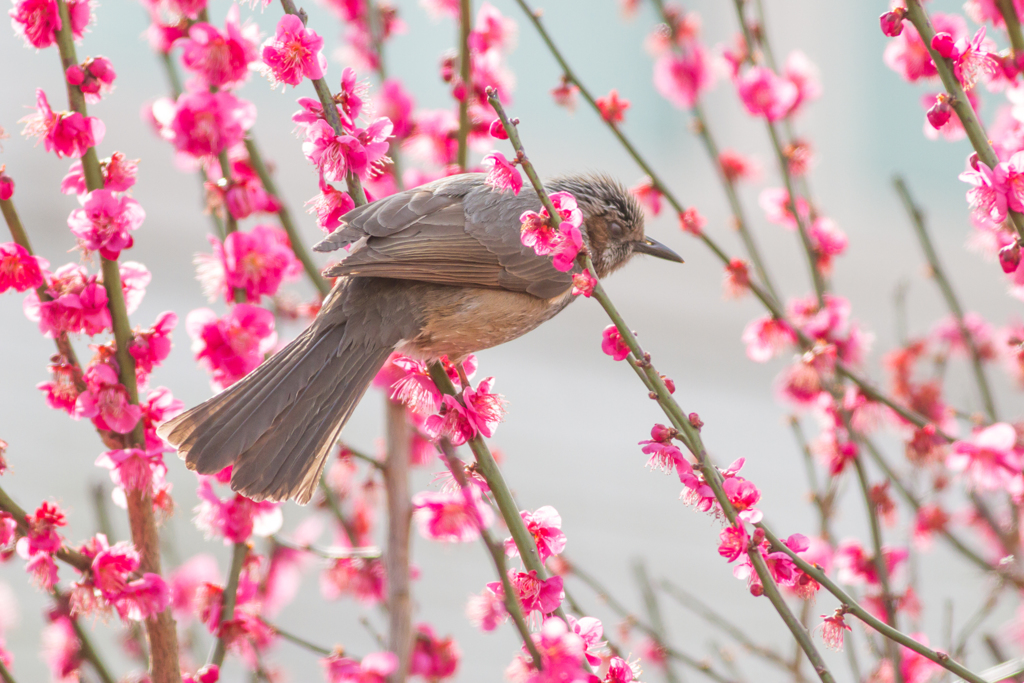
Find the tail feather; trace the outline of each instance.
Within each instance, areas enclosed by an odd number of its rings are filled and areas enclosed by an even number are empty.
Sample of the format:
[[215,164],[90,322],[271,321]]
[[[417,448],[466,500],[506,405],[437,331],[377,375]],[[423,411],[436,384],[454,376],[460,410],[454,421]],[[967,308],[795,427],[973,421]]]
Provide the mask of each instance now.
[[237,459],[232,475],[232,488],[255,500],[269,499],[278,500],[293,497],[301,504],[307,503],[314,493],[328,453],[340,434],[343,426],[390,353],[390,349],[351,348],[346,350],[343,364],[324,368],[312,378],[307,390],[279,414],[272,425]]
[[354,343],[345,337],[346,321],[326,325],[321,320],[239,382],[204,403],[163,424],[157,432],[175,446],[188,467],[202,474],[213,474],[234,463],[232,488],[255,500],[283,500],[294,496],[303,505],[311,499],[328,453],[350,415],[392,349],[381,343]]

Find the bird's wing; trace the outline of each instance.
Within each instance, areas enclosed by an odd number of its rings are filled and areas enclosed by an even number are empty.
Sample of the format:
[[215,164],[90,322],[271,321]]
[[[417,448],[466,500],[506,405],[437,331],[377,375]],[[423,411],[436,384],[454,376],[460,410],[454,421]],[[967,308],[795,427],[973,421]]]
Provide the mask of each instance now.
[[541,298],[550,298],[563,294],[571,285],[571,274],[558,272],[551,264],[551,258],[538,256],[520,241],[519,217],[523,211],[540,208],[536,195],[525,190],[517,196],[495,192],[483,184],[481,174],[470,174],[446,179],[357,208],[344,217],[342,226],[314,248],[320,252],[355,244],[355,250],[342,261],[325,271],[326,276],[379,277],[414,280],[440,284],[497,288],[528,293]]

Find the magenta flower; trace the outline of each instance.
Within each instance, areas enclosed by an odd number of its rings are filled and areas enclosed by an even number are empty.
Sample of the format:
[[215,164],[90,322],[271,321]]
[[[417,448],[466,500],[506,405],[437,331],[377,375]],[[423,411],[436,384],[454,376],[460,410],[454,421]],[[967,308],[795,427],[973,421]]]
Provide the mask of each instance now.
[[110,190],[102,189],[87,193],[81,200],[82,208],[74,210],[68,218],[68,224],[71,231],[79,240],[79,245],[86,251],[99,251],[104,258],[115,260],[119,257],[121,250],[132,247],[133,239],[128,233],[139,227],[145,218],[145,212],[135,200],[125,196],[116,196]]
[[[959,179],[973,186],[967,193],[967,199],[971,207],[972,216],[981,220],[989,220],[1000,223],[1006,219],[1009,200],[1008,196],[1009,188],[1007,181],[1007,166],[1002,163],[998,164],[996,169],[992,169],[982,162],[978,161],[975,168],[964,172],[959,175]],[[1019,198],[1014,201],[1020,202]]]
[[521,240],[524,245],[533,249],[536,254],[541,256],[551,254],[563,238],[562,233],[550,226],[546,210],[542,209],[540,213],[532,211],[526,211],[520,217],[521,225]]
[[[48,592],[53,590],[59,581],[58,568],[52,556],[47,553],[37,553],[28,558],[25,569],[30,576],[34,584],[41,589]],[[19,541],[18,549],[20,554],[21,545]]]
[[699,213],[695,207],[689,207],[678,215],[681,229],[685,232],[698,237],[702,235],[703,228],[706,224],[706,218]]
[[56,528],[67,526],[67,518],[58,505],[44,501],[35,512],[27,516],[28,532],[17,542],[19,555],[26,559],[37,554],[52,554],[61,548],[63,540]]
[[[549,557],[561,554],[565,547],[566,541],[566,536],[561,530],[561,518],[557,511],[551,506],[543,506],[532,512],[523,509],[520,514],[528,530],[533,537],[536,544],[540,560],[543,564]],[[511,558],[520,554],[513,538],[507,538],[504,544],[506,554]]]
[[[100,161],[100,167],[103,173],[104,189],[114,192],[124,192],[130,189],[136,182],[138,160],[132,160],[126,159],[123,153],[115,151],[107,158]],[[72,194],[83,195],[88,193],[81,161],[76,161],[71,166],[66,176],[62,179],[61,192],[65,194]]]
[[346,67],[343,71],[340,87],[340,91],[335,97],[338,106],[343,128],[350,133],[356,129],[356,122],[363,111],[366,103],[369,87],[368,83],[359,81],[356,71],[350,67]]
[[[544,580],[538,578],[536,571],[519,572],[511,568],[508,572],[509,579],[522,607],[525,616],[529,616],[531,612],[537,611],[544,615],[549,614],[558,608],[564,598],[563,583],[562,577],[554,576]],[[487,583],[487,588],[499,596],[505,596],[501,581]]]
[[[563,227],[562,238],[555,247],[552,253],[552,264],[555,269],[561,272],[567,272],[574,267],[576,258],[583,247],[582,235],[580,231],[577,227],[571,227],[566,232]],[[568,224],[564,222],[560,224],[564,226]]]
[[658,58],[654,65],[654,84],[659,93],[675,106],[684,109],[691,109],[699,98],[702,92],[712,85],[714,78],[705,49],[698,41],[692,40],[684,43],[679,52],[667,51]]
[[98,429],[110,430],[120,434],[129,434],[141,418],[141,409],[130,402],[126,388],[119,381],[116,370],[105,362],[91,364],[87,369],[84,377],[87,387],[77,398],[74,414],[75,419],[86,418],[92,419]]
[[254,536],[265,537],[277,532],[280,528],[283,519],[279,504],[265,501],[256,502],[238,493],[226,500],[221,500],[213,490],[210,477],[200,477],[199,487],[197,491],[200,501],[196,509],[195,525],[204,532],[207,538],[222,537],[225,544],[244,543]]
[[198,361],[211,375],[211,382],[218,389],[226,388],[258,366],[266,353],[273,349],[277,341],[273,314],[265,309],[247,304],[236,304],[224,318],[218,318],[210,309],[199,309],[191,311],[186,319],[186,329],[193,340],[192,349]]
[[642,452],[650,456],[646,466],[654,470],[660,470],[667,474],[674,472],[679,469],[681,473],[690,469],[690,465],[685,459],[680,449],[671,443],[675,432],[660,424],[655,424],[651,431],[651,439],[638,442],[643,446]]
[[23,304],[26,317],[38,323],[43,334],[49,337],[55,337],[63,332],[74,333],[98,334],[111,327],[110,313],[107,307],[106,291],[95,275],[88,275],[84,267],[77,264],[66,264],[51,275],[45,273],[47,293],[53,300],[41,303],[34,291],[29,291]]
[[226,300],[231,302],[235,289],[242,289],[245,293],[247,303],[258,303],[264,295],[275,296],[283,281],[296,279],[302,273],[302,266],[292,251],[287,235],[282,229],[266,225],[258,225],[250,232],[235,231],[225,238],[223,245],[214,237],[209,238],[214,248],[214,257],[218,260],[223,279],[218,282],[204,282],[204,290],[215,296],[218,283]]
[[228,12],[223,33],[209,23],[199,22],[193,23],[188,30],[188,37],[177,41],[183,50],[181,58],[183,66],[198,77],[197,85],[206,88],[233,88],[244,82],[248,77],[249,65],[257,59],[258,26],[249,22],[243,28],[239,23],[239,10],[237,5],[232,5]]
[[620,98],[616,89],[612,89],[607,96],[596,98],[595,103],[599,110],[603,119],[612,124],[618,124],[623,122],[625,112],[631,105],[630,101]]
[[401,373],[399,378],[390,383],[391,391],[390,396],[391,400],[396,400],[404,404],[414,413],[420,415],[429,415],[437,411],[441,403],[441,393],[430,377],[427,365],[420,361],[404,356],[397,355],[392,357],[392,363],[397,371]]
[[111,478],[115,485],[122,487],[126,491],[135,491],[150,492],[154,478],[166,476],[167,470],[163,458],[161,446],[155,450],[147,452],[136,448],[107,451],[100,455],[96,461],[96,466],[106,468],[111,471]]
[[662,194],[660,190],[654,186],[653,182],[649,177],[645,177],[636,185],[630,188],[630,190],[651,214],[656,216],[660,213],[662,205]]
[[591,617],[584,617],[577,619],[567,614],[568,621],[574,633],[581,637],[585,646],[585,656],[591,666],[597,667],[601,666],[602,659],[600,655],[605,649],[607,642],[602,640],[603,634],[603,625],[599,619]]
[[343,656],[338,652],[320,660],[328,683],[385,683],[389,675],[397,670],[399,662],[397,656],[391,652],[384,651],[367,654],[359,661]]
[[66,71],[67,82],[78,87],[84,95],[87,103],[93,104],[99,102],[104,95],[112,91],[116,74],[110,61],[103,57],[87,58],[81,65],[71,65]]
[[951,451],[946,460],[946,464],[953,472],[964,473],[971,487],[983,491],[1006,491],[1014,495],[1024,494],[1024,477],[1021,472],[1024,461],[1024,449],[1018,448],[1018,436],[1014,427],[1006,423],[997,423],[973,433],[970,439],[954,442]]
[[177,315],[170,311],[160,314],[153,326],[147,330],[136,330],[129,345],[129,351],[135,360],[137,373],[147,376],[168,357],[171,349],[170,335],[178,321]]
[[442,399],[440,413],[428,417],[424,423],[424,430],[431,438],[436,440],[442,436],[449,438],[453,445],[461,445],[477,436],[478,431],[475,421],[470,420],[467,409],[450,395],[444,395]]
[[473,486],[463,491],[455,491],[450,493],[425,491],[412,496],[413,515],[422,536],[428,539],[443,542],[467,542],[477,540],[480,536],[481,526],[487,528],[494,522],[494,515],[489,505],[485,504],[477,487]]
[[730,503],[737,512],[737,516],[740,520],[755,524],[762,520],[763,514],[753,506],[760,500],[760,492],[753,483],[735,475],[724,480],[723,489]]
[[51,380],[37,385],[37,389],[43,391],[48,406],[56,410],[61,410],[72,416],[79,393],[76,380],[80,375],[80,371],[62,358],[58,358],[56,362],[52,362],[48,367],[51,374]]
[[[57,31],[61,28],[62,24],[56,0],[15,0],[13,8],[9,11],[15,33],[23,37],[27,43],[39,50],[55,44]],[[91,17],[91,6],[89,0],[70,0],[67,4],[70,17],[73,37],[78,41],[82,37]]]
[[574,296],[578,296],[582,294],[585,298],[590,298],[597,283],[597,279],[593,276],[589,270],[584,270],[580,272],[573,274],[571,294]]
[[21,292],[31,289],[35,289],[44,283],[44,277],[43,273],[49,265],[46,260],[32,255],[19,244],[12,242],[0,243],[0,294],[10,289]]
[[720,543],[718,549],[719,554],[731,563],[746,552],[750,541],[748,534],[742,525],[728,527],[720,532]]
[[385,600],[387,593],[385,570],[383,561],[379,559],[343,558],[337,560],[320,575],[320,586],[322,595],[329,600],[337,599],[348,593],[364,604],[380,604]]
[[466,616],[473,625],[485,632],[493,631],[506,620],[509,615],[501,597],[488,588],[484,588],[483,594],[471,596],[466,607]]
[[794,50],[788,55],[783,70],[783,77],[790,81],[797,88],[797,98],[785,116],[796,114],[802,104],[821,97],[820,71],[801,50]]
[[800,95],[798,88],[790,80],[780,77],[766,67],[756,66],[749,68],[735,80],[739,96],[746,109],[751,115],[765,117],[770,123],[785,118],[796,104]]
[[623,339],[617,327],[613,324],[606,327],[602,335],[602,351],[617,361],[625,359],[630,353],[630,349]]
[[[13,178],[5,173],[5,165],[0,164],[0,200],[10,200],[14,193],[15,185]],[[0,133],[0,138],[2,138],[4,134]]]
[[105,126],[100,119],[93,117],[85,117],[77,112],[65,112],[55,113],[50,107],[44,91],[37,88],[37,112],[22,118],[19,122],[24,123],[23,135],[42,139],[47,152],[54,151],[59,158],[66,157],[81,158],[89,148],[99,145],[102,141],[105,133]]
[[[903,22],[904,30],[887,45],[884,54],[884,60],[887,65],[909,82],[914,82],[920,79],[937,76],[936,67],[927,48],[913,24],[909,22]],[[966,21],[958,15],[949,15],[934,11],[930,16],[931,23],[937,32],[950,34],[954,40],[965,37],[967,33]]]
[[822,640],[828,648],[838,652],[842,650],[844,642],[844,635],[845,631],[852,631],[851,627],[845,623],[843,610],[837,610],[832,616],[821,615],[824,620],[820,626]]
[[796,336],[790,327],[784,322],[767,316],[751,321],[745,328],[742,335],[742,339],[746,346],[746,353],[749,359],[755,362],[763,363],[778,355],[796,342]]
[[463,394],[467,418],[474,427],[476,431],[489,438],[492,437],[497,426],[503,419],[505,412],[503,396],[490,392],[494,381],[494,377],[488,377],[481,381],[476,388],[466,387]]
[[439,681],[451,678],[456,674],[461,656],[461,651],[453,637],[438,638],[429,624],[421,623],[416,626],[415,640],[410,665],[410,675],[423,677],[425,681]]
[[336,189],[324,180],[322,173],[320,179],[320,194],[306,202],[306,205],[311,207],[306,211],[317,215],[317,225],[326,233],[332,232],[340,226],[342,217],[355,207],[354,201],[348,193]]
[[170,141],[178,151],[199,158],[216,157],[222,152],[240,143],[245,133],[255,122],[256,110],[252,103],[239,99],[229,92],[224,91],[212,92],[200,91],[182,94],[175,103],[165,100],[154,103],[153,114],[161,129],[161,135]]
[[278,22],[275,36],[264,43],[261,49],[261,56],[266,72],[274,83],[285,83],[296,87],[305,77],[314,80],[324,77],[327,66],[327,59],[322,53],[323,39],[313,31],[305,27],[300,17],[290,14],[284,14]]
[[499,152],[492,152],[483,158],[481,165],[489,171],[484,182],[498,191],[512,190],[513,194],[517,195],[522,188],[523,182],[520,172]]
[[530,635],[542,657],[542,670],[538,671],[533,667],[531,658],[526,649],[506,669],[505,676],[513,683],[587,683],[594,677],[582,665],[586,650],[585,644],[580,636],[570,630],[563,620],[555,617],[545,619],[539,632]]
[[307,129],[305,141],[302,146],[303,152],[308,160],[314,164],[327,181],[336,182],[343,182],[349,169],[356,173],[365,170],[368,162],[366,151],[358,139],[350,135],[336,135],[330,124],[323,120],[317,120]]
[[985,41],[986,28],[982,25],[970,41],[962,38],[957,41],[954,48],[957,54],[954,58],[954,73],[963,86],[964,90],[971,90],[980,79],[989,80],[999,71],[999,63],[993,54],[996,46],[990,41]]

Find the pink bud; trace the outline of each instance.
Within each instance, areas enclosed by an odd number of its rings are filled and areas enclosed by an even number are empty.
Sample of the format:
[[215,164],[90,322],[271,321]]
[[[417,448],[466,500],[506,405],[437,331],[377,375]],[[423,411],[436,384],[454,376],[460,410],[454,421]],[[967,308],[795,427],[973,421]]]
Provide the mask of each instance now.
[[489,129],[489,134],[496,139],[508,139],[508,136],[502,123],[501,120],[496,118],[491,122]]
[[764,530],[760,528],[756,528],[753,533],[752,540],[754,544],[761,544],[765,538],[765,534]]
[[460,102],[465,101],[468,93],[468,90],[466,86],[463,82],[459,81],[454,86],[452,89],[452,95],[455,100]]
[[969,157],[968,162],[972,169],[976,171],[980,171],[979,166],[979,158],[977,153],[973,152]]
[[14,182],[12,178],[5,173],[5,166],[0,164],[0,200],[8,200],[13,196],[14,188]]
[[960,56],[959,51],[955,46],[955,42],[953,38],[949,33],[943,32],[939,32],[932,38],[931,47],[943,57],[948,59],[955,60]]
[[763,586],[759,583],[755,583],[750,585],[749,589],[752,596],[756,597],[760,597],[764,594],[764,590]]
[[688,419],[692,427],[699,432],[704,425],[703,421],[702,421],[697,413],[693,412],[688,415]]
[[665,376],[666,375],[661,375],[661,378],[670,394],[674,394],[676,387],[674,380]]
[[85,73],[83,69],[80,65],[75,64],[68,67],[66,71],[66,79],[69,84],[74,85],[81,85],[85,79]]
[[926,117],[930,125],[937,130],[942,128],[949,120],[953,113],[952,107],[950,105],[948,99],[944,94],[940,94],[936,99],[936,101],[926,113]]
[[456,56],[452,54],[448,54],[443,57],[441,63],[441,75],[443,82],[450,83],[454,78],[456,70],[455,61],[456,63]]
[[667,443],[677,434],[676,430],[661,424],[655,424],[651,431],[651,438],[655,441]]
[[889,37],[895,37],[901,34],[903,29],[903,20],[905,13],[904,8],[898,8],[892,11],[884,13],[880,16],[880,24],[883,34]]
[[1002,248],[998,254],[999,262],[1005,274],[1014,273],[1017,269],[1021,260],[1021,250],[1019,242],[1015,241],[1013,243]]

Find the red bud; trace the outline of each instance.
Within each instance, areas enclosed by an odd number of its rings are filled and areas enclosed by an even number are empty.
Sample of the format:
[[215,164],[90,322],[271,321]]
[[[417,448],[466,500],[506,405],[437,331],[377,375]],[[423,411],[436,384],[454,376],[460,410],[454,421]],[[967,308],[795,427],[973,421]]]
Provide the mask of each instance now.
[[945,95],[940,94],[933,105],[926,113],[926,117],[930,125],[937,130],[942,128],[948,122],[952,115],[953,111]]
[[898,8],[892,11],[884,13],[880,16],[880,24],[883,34],[889,37],[895,37],[901,34],[903,29],[903,20],[905,13],[904,8]]
[[489,129],[489,133],[493,138],[505,140],[509,138],[500,119],[496,118],[491,123]]
[[932,38],[931,47],[943,57],[954,60],[960,56],[959,51],[955,46],[955,42],[953,38],[949,33],[943,32],[939,32]]
[[1004,272],[1008,274],[1016,271],[1021,261],[1021,250],[1019,242],[1016,241],[1011,244],[1004,247],[998,253],[999,262]]

